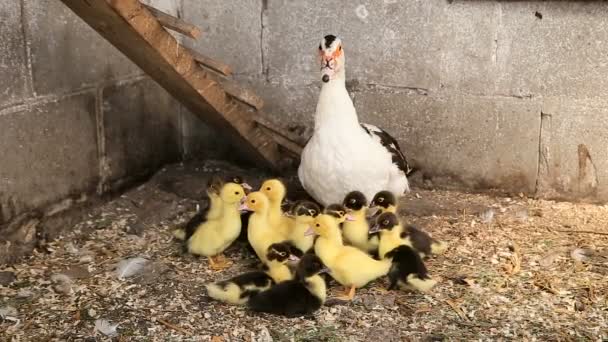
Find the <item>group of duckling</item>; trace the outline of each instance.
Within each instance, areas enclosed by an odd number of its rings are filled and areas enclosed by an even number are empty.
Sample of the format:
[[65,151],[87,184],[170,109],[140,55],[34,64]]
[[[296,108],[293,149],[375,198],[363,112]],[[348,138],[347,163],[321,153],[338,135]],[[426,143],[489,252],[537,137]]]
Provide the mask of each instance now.
[[342,204],[333,204],[323,208],[310,201],[302,200],[285,207],[286,187],[279,179],[265,180],[259,190],[251,192],[252,188],[239,177],[213,177],[208,186],[209,206],[195,215],[184,227],[175,231],[174,236],[183,241],[188,253],[209,258],[210,269],[221,270],[230,265],[222,253],[241,236],[246,239],[261,262],[263,269],[248,272],[226,280],[206,285],[209,297],[228,303],[248,306],[251,310],[289,316],[298,316],[312,313],[325,304],[327,284],[324,272],[345,288],[344,294],[335,299],[352,300],[356,290],[381,277],[388,276],[390,290],[400,287],[428,292],[437,282],[430,278],[423,260],[434,254],[441,254],[446,248],[446,244],[433,239],[426,233],[412,226],[403,226],[397,215],[397,200],[390,191],[381,191],[368,203],[363,193],[356,191],[348,193]]

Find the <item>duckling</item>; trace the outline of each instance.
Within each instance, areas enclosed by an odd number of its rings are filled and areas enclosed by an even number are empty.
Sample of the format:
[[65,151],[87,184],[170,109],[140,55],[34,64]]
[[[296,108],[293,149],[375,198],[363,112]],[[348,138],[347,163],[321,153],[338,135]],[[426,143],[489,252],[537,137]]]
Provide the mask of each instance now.
[[352,217],[352,221],[346,221],[343,225],[343,235],[345,242],[367,253],[373,253],[378,250],[379,238],[377,234],[369,234],[369,225],[366,217],[367,201],[364,194],[358,191],[351,191],[345,198],[343,204],[348,214]]
[[324,214],[334,217],[338,222],[338,224],[341,224],[347,221],[352,221],[353,217],[349,214],[348,214],[346,209],[343,205],[339,204],[330,204],[330,205],[326,207],[323,211]]
[[293,219],[283,214],[282,205],[286,195],[286,188],[283,182],[277,179],[270,179],[263,182],[259,191],[266,195],[269,201],[269,209],[268,214],[269,224],[275,229],[280,230],[282,235],[289,236],[295,224]]
[[356,289],[364,286],[368,283],[388,273],[391,265],[391,259],[377,260],[374,259],[364,252],[352,246],[344,246],[338,226],[338,220],[333,216],[326,214],[322,214],[317,217],[312,228],[315,234],[319,235],[315,243],[314,249],[316,254],[329,269],[331,276],[349,291],[337,299],[352,300],[355,294]]
[[393,261],[388,276],[390,283],[388,290],[392,290],[398,285],[406,288],[415,289],[424,292],[428,292],[436,285],[436,281],[429,277],[427,269],[418,253],[413,249],[406,245],[401,245],[388,252],[385,256]]
[[215,174],[209,180],[207,186],[206,193],[209,199],[209,204],[205,207],[197,212],[186,224],[184,228],[176,229],[172,234],[179,240],[187,241],[194,233],[199,226],[207,220],[212,220],[220,218],[222,211],[222,202],[220,196],[220,192],[222,187],[226,182],[230,182],[241,185],[245,191],[251,190],[251,186],[243,181],[241,177],[236,175],[227,177],[223,179]]
[[321,211],[318,205],[309,201],[301,201],[294,204],[289,213],[290,216],[294,217],[295,225],[290,236],[290,240],[297,249],[304,253],[308,253],[312,250],[314,242],[314,234],[305,235],[315,218],[319,215]]
[[396,215],[389,212],[380,215],[377,220],[377,224],[372,228],[371,232],[380,231],[380,240],[378,253],[380,258],[384,258],[387,252],[401,245],[406,245],[413,248],[424,258],[434,254],[440,254],[447,248],[447,244],[436,240],[430,237],[427,233],[412,226],[402,227]]
[[227,266],[223,262],[217,263],[213,258],[213,256],[220,254],[229,246],[234,242],[239,235],[241,228],[241,221],[240,212],[238,206],[245,195],[245,191],[241,185],[230,182],[224,185],[220,193],[220,197],[222,201],[222,213],[219,219],[209,220],[200,225],[192,236],[187,241],[188,252],[195,255],[203,255],[209,257],[210,266],[214,269],[221,269]]
[[397,212],[397,201],[395,196],[392,192],[388,191],[380,191],[374,196],[370,204],[370,210],[375,217],[376,217],[385,212],[390,212],[396,214]]
[[320,308],[324,303],[326,299],[326,285],[324,280],[319,274],[326,271],[320,258],[313,254],[307,254],[302,257],[297,267],[295,279],[276,284],[266,291],[260,292],[251,297],[248,303],[248,307],[252,310],[258,312],[262,312],[291,317],[296,317],[310,314]]
[[245,273],[224,281],[212,283],[206,285],[208,295],[212,298],[224,302],[239,305],[245,304],[251,296],[260,291],[268,290],[274,284],[293,279],[292,274],[286,264],[288,260],[297,260],[300,259],[290,253],[290,245],[278,243],[268,247],[267,258],[269,261],[266,271],[254,271]]
[[248,240],[260,260],[265,264],[268,262],[266,255],[267,248],[274,243],[286,242],[288,238],[283,231],[274,229],[269,222],[269,201],[266,195],[258,191],[249,194],[240,208],[242,210],[252,211],[249,221],[248,228]]

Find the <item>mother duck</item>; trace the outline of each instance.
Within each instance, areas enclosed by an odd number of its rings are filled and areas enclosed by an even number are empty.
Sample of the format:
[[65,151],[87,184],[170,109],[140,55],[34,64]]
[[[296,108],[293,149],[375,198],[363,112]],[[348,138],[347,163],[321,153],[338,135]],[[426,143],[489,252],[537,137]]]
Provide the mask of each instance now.
[[373,125],[360,123],[354,106],[345,86],[345,58],[341,40],[333,35],[327,35],[322,40],[318,48],[321,65],[321,78],[323,82],[316,109],[314,131],[313,135],[306,145],[301,156],[301,161],[298,171],[299,180],[306,191],[316,200],[324,206],[334,203],[341,203],[348,192],[356,190],[361,191],[368,198],[372,198],[378,191],[389,190],[399,197],[409,190],[408,175],[413,172],[395,139],[385,131]]

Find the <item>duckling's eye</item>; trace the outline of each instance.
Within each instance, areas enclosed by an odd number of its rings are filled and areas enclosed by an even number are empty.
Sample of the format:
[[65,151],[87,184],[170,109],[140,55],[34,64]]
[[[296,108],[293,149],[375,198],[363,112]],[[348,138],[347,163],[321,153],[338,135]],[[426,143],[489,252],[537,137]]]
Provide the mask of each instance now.
[[388,225],[389,223],[389,221],[388,220],[384,220],[383,223],[384,225]]
[[351,203],[353,204],[357,202],[356,201],[355,199],[351,199],[350,202]]
[[266,190],[269,191],[271,190],[271,187],[267,187]]
[[381,203],[385,200],[383,198],[379,198],[377,201]]
[[240,195],[240,192],[239,191],[235,191],[235,195]]
[[339,215],[341,216],[345,215],[344,211],[339,211]]
[[319,227],[320,227],[320,223],[319,225],[318,223],[314,226]]
[[251,203],[256,203],[256,200],[251,200]]
[[279,252],[280,256],[286,256],[286,252],[280,252],[280,254]]

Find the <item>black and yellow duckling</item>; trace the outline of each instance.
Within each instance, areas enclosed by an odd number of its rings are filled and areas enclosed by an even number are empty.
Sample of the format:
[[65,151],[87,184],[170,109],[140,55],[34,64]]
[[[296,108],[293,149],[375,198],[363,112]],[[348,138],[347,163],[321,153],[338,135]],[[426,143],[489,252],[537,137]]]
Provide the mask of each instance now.
[[[187,241],[188,252],[195,255],[209,257],[210,266],[214,269],[224,269],[227,265],[220,254],[236,240],[240,233],[241,227],[241,219],[239,205],[246,194],[242,186],[236,183],[228,182],[223,185],[219,195],[222,202],[222,209],[220,217],[216,219],[208,220],[201,224]],[[220,259],[217,263],[213,257],[219,255]]]
[[342,226],[342,231],[345,242],[367,253],[376,253],[378,249],[379,239],[378,234],[370,234],[369,229],[369,223],[366,216],[367,214],[367,200],[362,192],[358,191],[352,191],[346,195],[343,204],[347,212],[352,218],[352,220],[344,222]]
[[269,289],[274,284],[293,279],[293,276],[287,265],[288,260],[296,260],[300,259],[291,254],[291,247],[287,244],[280,243],[271,245],[268,249],[267,256],[268,263],[264,271],[256,271],[248,272],[220,282],[208,284],[206,286],[209,297],[223,302],[240,305],[245,304],[253,294]]
[[370,204],[370,212],[376,217],[383,213],[388,212],[392,213],[397,214],[397,202],[396,198],[392,192],[388,191],[381,191],[375,194]]
[[414,289],[423,292],[428,292],[436,285],[436,281],[429,277],[426,267],[419,254],[409,246],[405,245],[400,245],[387,253],[385,258],[392,259],[392,264],[388,276],[390,284],[387,290],[393,290],[398,286],[410,289]]
[[325,280],[319,275],[325,270],[322,262],[319,257],[313,254],[305,254],[300,261],[296,270],[296,274],[294,279],[277,284],[265,291],[257,293],[250,298],[248,302],[248,306],[252,311],[268,313],[290,317],[296,317],[310,314],[319,309],[324,303],[326,299],[326,287]]
[[314,249],[315,253],[330,270],[330,275],[339,283],[345,287],[345,294],[337,299],[348,300],[352,300],[355,294],[356,289],[364,286],[374,280],[387,274],[391,266],[391,260],[387,259],[379,260],[374,259],[366,253],[352,246],[344,246],[341,233],[338,226],[340,219],[328,214],[322,214],[316,218],[312,228],[315,234],[319,235],[315,243]]
[[411,225],[403,227],[394,213],[386,212],[378,216],[376,225],[372,228],[372,232],[380,231],[380,240],[378,252],[379,257],[382,258],[391,250],[401,245],[406,245],[415,249],[424,258],[434,254],[441,254],[447,247],[446,243],[436,240],[431,237],[425,232]]
[[314,234],[305,234],[310,228],[315,218],[320,214],[321,210],[317,204],[309,201],[300,201],[295,203],[288,214],[294,218],[295,224],[290,236],[290,240],[293,245],[303,253],[307,253],[313,250],[312,249],[314,244]]
[[248,194],[240,209],[254,212],[249,217],[248,232],[248,241],[263,264],[267,264],[266,252],[269,246],[275,243],[287,242],[290,236],[286,236],[283,231],[273,228],[269,223],[269,201],[266,195],[258,191]]

